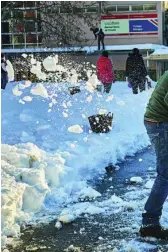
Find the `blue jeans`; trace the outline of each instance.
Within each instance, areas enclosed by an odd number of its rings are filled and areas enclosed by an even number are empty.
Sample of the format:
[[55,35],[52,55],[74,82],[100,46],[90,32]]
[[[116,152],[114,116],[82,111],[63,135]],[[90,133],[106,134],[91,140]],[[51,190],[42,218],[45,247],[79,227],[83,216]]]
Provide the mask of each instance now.
[[154,148],[156,155],[156,160],[157,176],[150,194],[148,199],[145,205],[145,213],[142,214],[143,218],[142,223],[144,225],[155,225],[159,224],[159,221],[162,214],[162,211],[163,205],[168,195],[168,122],[162,123],[157,123],[153,125],[145,123],[145,126],[150,139],[151,143]]

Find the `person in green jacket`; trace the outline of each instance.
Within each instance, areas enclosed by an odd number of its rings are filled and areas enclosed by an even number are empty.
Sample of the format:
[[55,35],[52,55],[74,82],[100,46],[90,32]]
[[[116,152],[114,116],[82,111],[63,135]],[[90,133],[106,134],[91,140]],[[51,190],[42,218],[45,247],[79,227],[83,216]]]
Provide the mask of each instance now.
[[152,145],[154,148],[156,155],[156,160],[157,176],[148,199],[145,205],[144,213],[142,215],[142,225],[140,229],[140,235],[144,237],[147,236],[168,240],[168,229],[163,228],[160,224],[160,219],[162,212],[163,205],[165,201],[168,196],[168,72],[167,70],[159,80],[154,90],[147,106],[146,111],[144,118],[144,123]]

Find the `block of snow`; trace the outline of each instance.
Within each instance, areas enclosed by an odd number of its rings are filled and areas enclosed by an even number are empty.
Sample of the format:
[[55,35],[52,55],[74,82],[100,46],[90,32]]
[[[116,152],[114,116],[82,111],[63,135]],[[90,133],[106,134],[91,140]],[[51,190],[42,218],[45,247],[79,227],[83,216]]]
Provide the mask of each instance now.
[[21,99],[20,98],[19,103],[24,104],[26,103]]
[[74,133],[78,133],[78,134],[83,132],[83,130],[80,125],[74,125],[69,127],[68,126],[68,131]]
[[148,171],[153,171],[155,168],[154,167],[150,167],[149,166]]
[[21,91],[19,91],[18,86],[17,84],[13,89],[12,91],[15,96],[21,96],[23,92]]
[[65,118],[68,118],[68,114],[67,113],[63,111],[63,113],[62,113]]
[[154,181],[153,180],[149,180],[145,185],[145,188],[150,189],[153,187]]
[[97,191],[90,187],[86,187],[88,188],[84,188],[78,193],[78,197],[81,198],[86,198],[86,197],[90,198],[94,198],[101,197],[101,194]]
[[142,183],[143,181],[144,180],[140,177],[131,177],[130,180],[130,182],[135,183]]
[[36,86],[32,88],[30,92],[34,95],[38,95],[42,97],[47,98],[48,96],[48,94],[46,89],[41,83],[37,83],[39,84],[36,84]]
[[58,62],[56,57],[54,56],[55,57],[50,56],[46,57],[43,61],[43,65],[46,70],[50,72],[55,72],[57,70],[56,65]]
[[22,57],[27,58],[27,54],[23,53],[22,56]]
[[27,80],[25,82],[25,87],[30,87],[32,83],[31,81]]
[[30,61],[31,62],[31,66],[32,65],[36,64],[36,59],[32,57]]
[[32,101],[32,97],[30,96],[25,96],[21,99],[28,102],[31,102]]
[[55,225],[55,226],[57,229],[61,229],[62,227],[62,225],[60,221],[57,221]]
[[60,213],[60,218],[59,216],[58,221],[62,222],[66,224],[71,222],[75,220],[76,216],[75,218],[75,215],[68,213],[64,215],[61,215]]
[[110,200],[114,203],[120,203],[124,201],[119,197],[114,194],[114,195],[111,196]]

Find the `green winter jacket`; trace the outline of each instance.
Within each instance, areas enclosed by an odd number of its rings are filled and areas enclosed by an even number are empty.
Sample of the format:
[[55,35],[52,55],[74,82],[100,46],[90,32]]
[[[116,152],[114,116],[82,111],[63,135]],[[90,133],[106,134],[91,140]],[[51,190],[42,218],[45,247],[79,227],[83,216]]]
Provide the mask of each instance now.
[[146,109],[145,117],[144,119],[148,121],[155,122],[168,122],[168,71],[166,71],[159,80],[153,92]]

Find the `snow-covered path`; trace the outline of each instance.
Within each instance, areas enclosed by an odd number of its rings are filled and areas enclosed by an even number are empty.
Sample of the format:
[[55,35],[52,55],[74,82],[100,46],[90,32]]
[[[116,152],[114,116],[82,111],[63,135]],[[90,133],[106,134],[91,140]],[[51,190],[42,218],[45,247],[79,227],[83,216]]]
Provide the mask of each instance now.
[[[153,180],[155,176],[155,157],[151,149],[147,149],[139,153],[134,157],[127,157],[126,161],[120,164],[121,169],[100,177],[97,181],[90,181],[90,185],[102,194],[101,198],[88,203],[99,207],[102,205],[107,208],[106,212],[95,215],[84,215],[69,224],[65,224],[61,230],[57,230],[55,227],[55,220],[48,225],[44,225],[34,228],[30,227],[25,229],[21,238],[21,245],[9,251],[14,252],[25,250],[32,251],[36,250],[44,252],[62,252],[71,245],[72,245],[81,249],[73,251],[96,252],[160,252],[158,251],[167,252],[168,248],[167,242],[161,241],[154,239],[143,239],[139,237],[138,232],[141,221],[141,214]],[[168,201],[167,201],[163,212],[162,223],[168,227],[168,220],[167,216],[168,206]],[[136,175],[143,180],[133,179],[140,182],[134,184],[130,183],[130,178],[135,177]],[[112,196],[113,197],[111,201],[108,199]]]
[[[135,96],[128,87],[126,82],[117,82],[113,84],[112,91],[108,94],[101,93],[93,89],[93,84],[98,82],[93,76],[86,82],[80,83],[81,92],[71,96],[67,88],[73,83],[42,83],[38,84],[27,82],[9,84],[2,94],[2,174],[2,205],[1,209],[2,219],[2,247],[6,243],[9,236],[16,237],[20,236],[20,227],[25,224],[41,222],[46,223],[54,219],[63,222],[70,222],[83,215],[87,217],[99,214],[115,213],[121,210],[134,207],[128,202],[115,196],[113,191],[113,179],[109,189],[112,193],[104,197],[104,191],[100,191],[102,187],[95,187],[95,181],[104,175],[104,167],[110,163],[114,164],[124,161],[127,156],[133,156],[138,151],[148,146],[149,140],[143,122],[145,108],[153,89],[141,93]],[[96,134],[91,131],[87,116],[99,113],[106,113],[108,112],[114,113],[112,130],[106,134]],[[93,202],[84,202],[87,198]],[[139,163],[143,163],[140,158]]]

